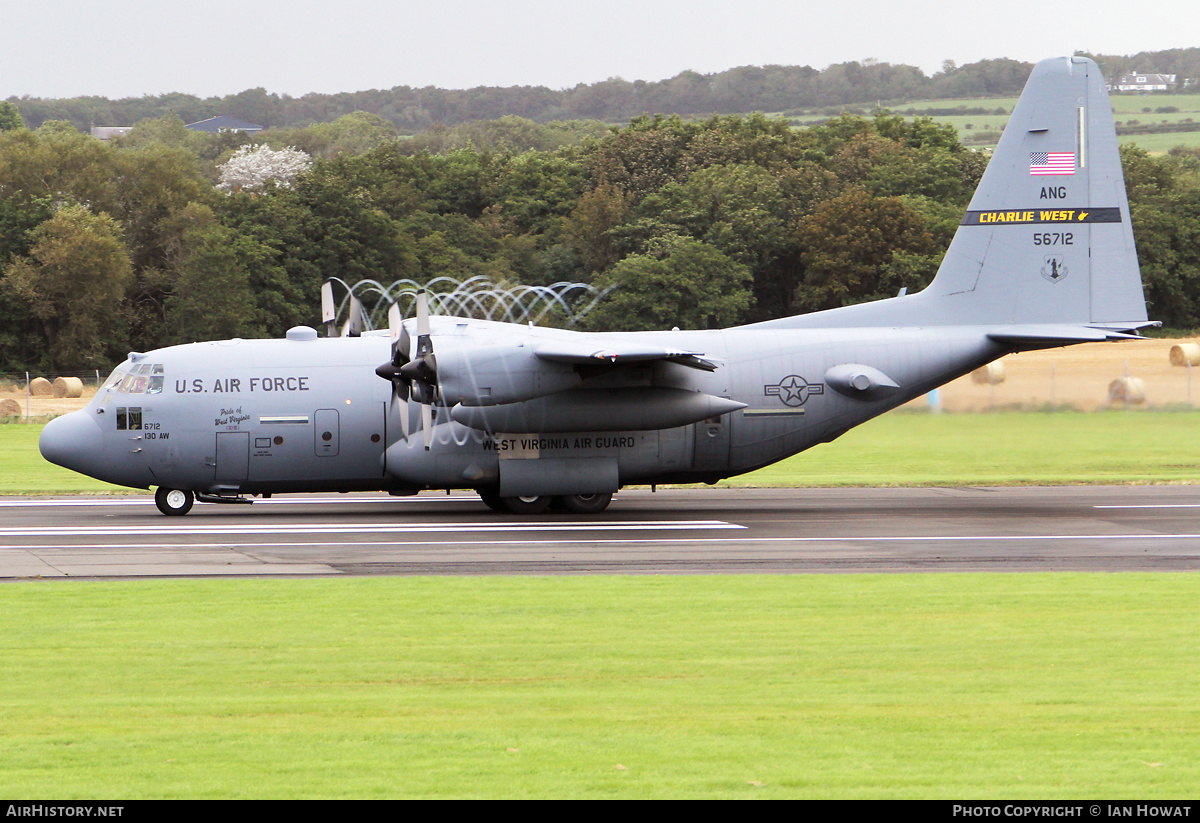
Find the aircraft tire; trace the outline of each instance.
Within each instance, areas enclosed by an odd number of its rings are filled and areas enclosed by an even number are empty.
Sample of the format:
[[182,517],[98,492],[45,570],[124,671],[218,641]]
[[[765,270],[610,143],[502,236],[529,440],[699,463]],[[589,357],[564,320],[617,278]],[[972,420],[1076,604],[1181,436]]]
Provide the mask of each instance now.
[[576,514],[597,514],[604,511],[610,503],[612,498],[612,493],[564,495],[556,499],[566,511]]
[[548,509],[552,501],[553,497],[544,495],[535,497],[509,497],[501,498],[507,511],[517,514],[540,514]]
[[510,510],[505,505],[504,500],[495,490],[476,490],[482,501],[489,509],[499,512],[506,512]]
[[168,516],[179,516],[186,515],[192,508],[194,501],[194,496],[191,491],[172,489],[159,486],[155,493],[155,503],[160,512]]

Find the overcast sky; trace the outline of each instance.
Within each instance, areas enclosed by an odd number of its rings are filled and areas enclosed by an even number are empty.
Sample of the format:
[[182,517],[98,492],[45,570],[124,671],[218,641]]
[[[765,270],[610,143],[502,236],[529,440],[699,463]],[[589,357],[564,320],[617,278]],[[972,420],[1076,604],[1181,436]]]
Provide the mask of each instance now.
[[961,64],[1000,56],[1031,61],[1081,50],[1110,54],[1200,46],[1200,1],[1164,0],[1141,4],[1104,0],[1062,4],[1036,0],[998,2],[914,0],[623,0],[424,0],[209,0],[188,4],[157,0],[0,0],[0,100],[12,96],[70,97],[82,95],[125,97],[178,91],[202,96],[223,95],[257,87],[293,96],[409,85],[466,88],[482,85],[544,85],[556,90],[615,77],[656,81],[689,69],[707,74],[742,65],[808,65],[821,69],[833,63],[867,59],[915,65],[933,74],[947,58]]

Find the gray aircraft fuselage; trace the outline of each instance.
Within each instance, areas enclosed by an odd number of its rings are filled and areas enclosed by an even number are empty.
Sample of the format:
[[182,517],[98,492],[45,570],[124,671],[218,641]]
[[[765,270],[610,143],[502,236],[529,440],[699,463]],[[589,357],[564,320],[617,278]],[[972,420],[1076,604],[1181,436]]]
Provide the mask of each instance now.
[[[555,459],[580,462],[579,469],[602,473],[616,468],[618,484],[710,481],[756,469],[835,437],[850,428],[1005,353],[979,329],[908,330],[902,329],[782,330],[749,329],[632,333],[620,337],[697,350],[728,364],[708,373],[667,361],[625,368],[618,382],[604,374],[567,393],[597,407],[615,383],[653,397],[656,389],[679,390],[732,399],[745,408],[671,428],[556,431],[510,432],[473,429],[447,418],[449,409],[437,406],[432,446],[426,451],[420,437],[402,438],[390,406],[390,386],[373,372],[390,354],[388,337],[239,340],[181,345],[151,352],[122,364],[83,412],[64,418],[60,458],[84,473],[120,485],[143,488],[162,486],[212,493],[264,493],[499,486],[502,461]],[[873,392],[828,385],[828,370],[862,361],[893,379],[899,387]],[[161,368],[161,383],[152,394],[121,377],[141,367]],[[456,319],[457,327],[495,339],[505,324]],[[555,335],[556,330],[516,327],[521,336]]]
[[122,486],[159,488],[155,497],[165,514],[186,513],[193,493],[203,500],[229,503],[250,495],[308,491],[477,489],[488,506],[518,511],[553,500],[575,512],[598,512],[622,485],[712,481],[757,469],[808,448],[1010,352],[1135,337],[1147,318],[1110,104],[1098,66],[1087,58],[1061,58],[1037,64],[932,284],[920,293],[724,330],[596,334],[429,315],[420,296],[418,317],[360,337],[320,338],[312,328],[296,327],[282,340],[236,340],[185,345],[129,356],[84,410],[51,421],[43,431],[40,450],[50,461]]

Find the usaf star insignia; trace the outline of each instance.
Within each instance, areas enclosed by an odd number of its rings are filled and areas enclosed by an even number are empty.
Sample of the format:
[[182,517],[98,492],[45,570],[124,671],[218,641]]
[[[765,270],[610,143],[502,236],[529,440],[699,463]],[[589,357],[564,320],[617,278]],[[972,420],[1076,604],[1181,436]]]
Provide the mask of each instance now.
[[824,384],[809,384],[803,377],[796,375],[787,375],[777,385],[764,385],[764,396],[778,396],[785,405],[792,407],[802,406],[810,396],[824,394]]

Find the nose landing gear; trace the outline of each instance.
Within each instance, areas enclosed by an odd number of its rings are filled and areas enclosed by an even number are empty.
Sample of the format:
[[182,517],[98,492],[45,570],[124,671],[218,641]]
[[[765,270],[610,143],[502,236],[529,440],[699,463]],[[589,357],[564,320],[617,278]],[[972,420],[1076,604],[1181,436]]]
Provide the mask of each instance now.
[[187,514],[192,508],[194,501],[194,494],[190,491],[160,487],[155,491],[155,502],[157,507],[164,515],[173,516],[181,516]]

